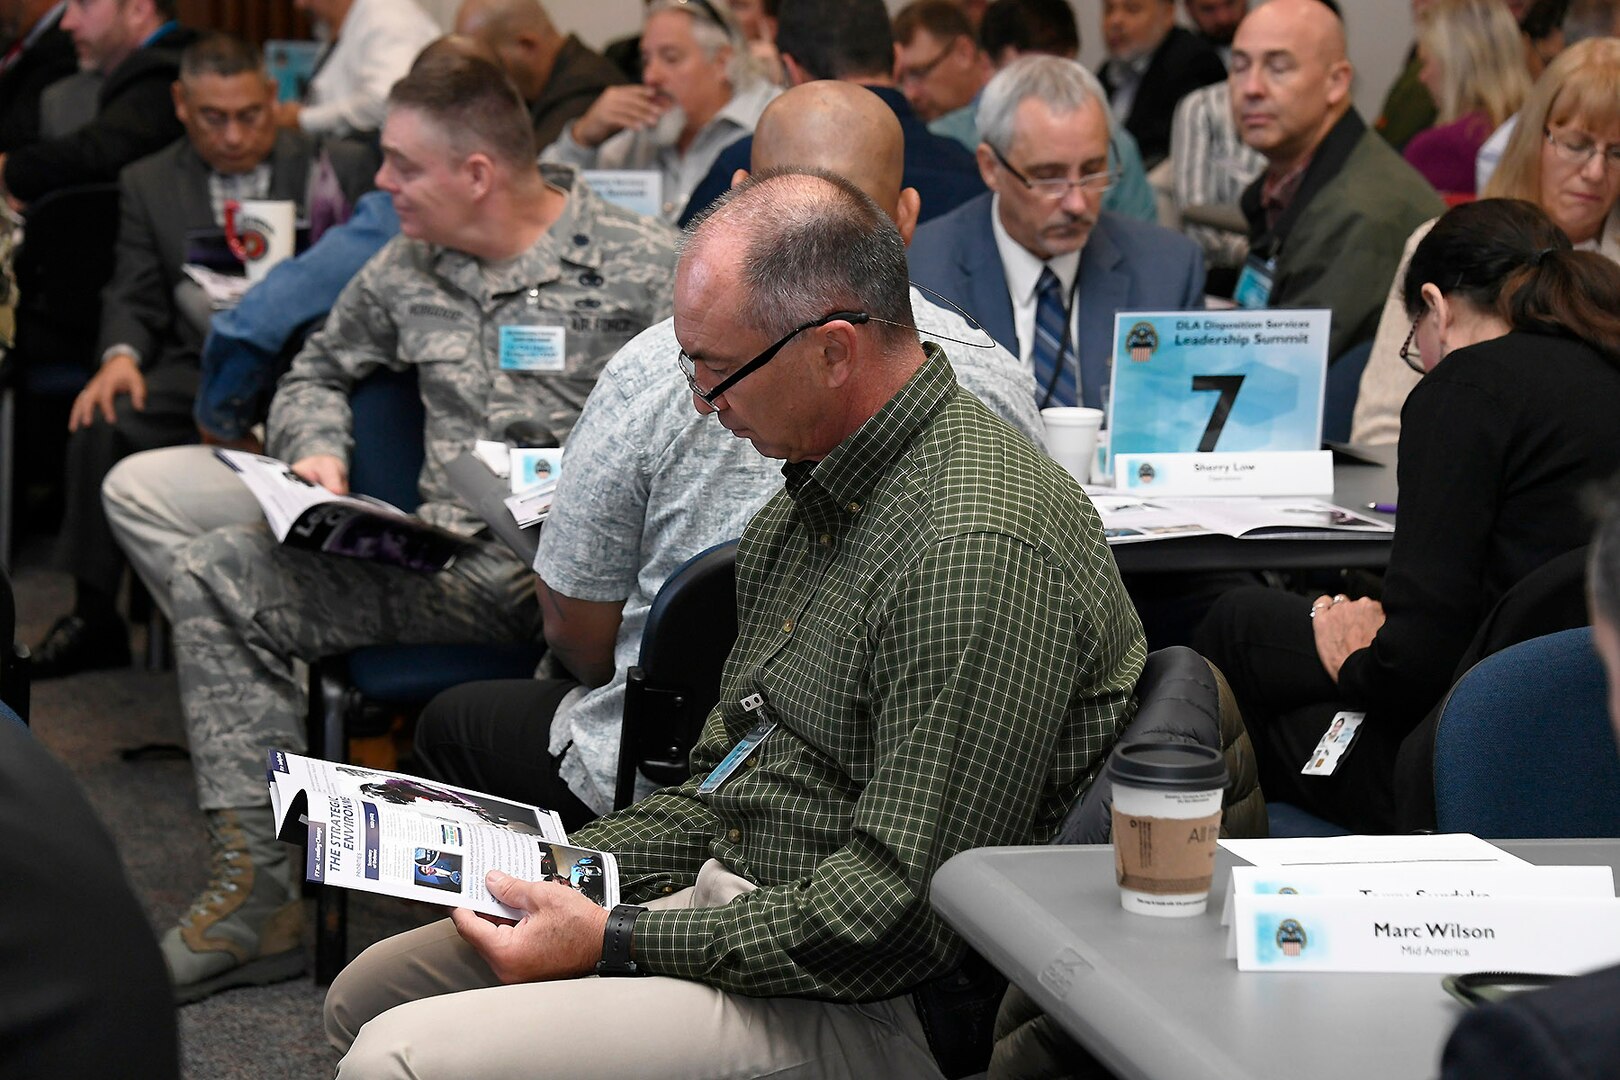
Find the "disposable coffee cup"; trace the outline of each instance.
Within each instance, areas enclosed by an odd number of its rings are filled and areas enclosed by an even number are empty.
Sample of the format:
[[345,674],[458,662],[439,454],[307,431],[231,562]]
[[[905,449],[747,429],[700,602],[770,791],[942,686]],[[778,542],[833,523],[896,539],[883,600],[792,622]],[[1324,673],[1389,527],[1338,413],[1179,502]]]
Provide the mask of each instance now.
[[1136,742],[1117,746],[1106,767],[1113,789],[1112,826],[1117,878],[1124,910],[1163,918],[1194,916],[1205,912],[1212,879],[1223,797],[1228,775],[1222,754],[1217,749],[1195,744]]
[[231,200],[225,205],[225,231],[227,243],[233,255],[243,263],[247,278],[252,282],[261,281],[271,267],[293,255],[296,238],[296,203],[284,200]]
[[1041,409],[1048,452],[1053,459],[1067,470],[1081,485],[1089,482],[1096,453],[1098,434],[1104,418],[1103,410],[1082,407],[1060,406]]

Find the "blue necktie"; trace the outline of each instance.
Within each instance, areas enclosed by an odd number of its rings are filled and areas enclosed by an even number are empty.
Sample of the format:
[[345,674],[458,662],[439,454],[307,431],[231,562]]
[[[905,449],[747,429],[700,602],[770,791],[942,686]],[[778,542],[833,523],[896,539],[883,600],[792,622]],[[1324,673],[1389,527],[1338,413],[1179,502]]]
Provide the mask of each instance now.
[[[1077,404],[1077,368],[1071,336],[1067,348],[1063,347],[1067,317],[1061,284],[1051,269],[1047,266],[1042,271],[1037,287],[1035,336],[1032,354],[1037,403],[1043,406],[1072,406]],[[1047,386],[1053,387],[1048,398]]]

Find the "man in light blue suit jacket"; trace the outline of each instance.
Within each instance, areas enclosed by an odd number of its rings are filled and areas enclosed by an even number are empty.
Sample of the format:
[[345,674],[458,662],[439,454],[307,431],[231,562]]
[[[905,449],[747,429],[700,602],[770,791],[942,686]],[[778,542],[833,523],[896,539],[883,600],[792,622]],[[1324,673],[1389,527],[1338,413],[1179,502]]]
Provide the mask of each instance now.
[[[1078,351],[1078,404],[1101,408],[1109,379],[1114,316],[1120,310],[1175,310],[1203,308],[1204,268],[1199,247],[1178,233],[1101,211],[1099,176],[1108,171],[1109,116],[1105,96],[1094,76],[1078,66],[1052,57],[1030,56],[1009,65],[987,85],[979,112],[981,144],[977,152],[981,173],[991,191],[918,228],[909,252],[912,280],[959,305],[1014,355],[1031,364],[1037,314],[1037,282],[1044,267],[1053,270],[1070,316],[1071,347],[1064,355],[1072,375]],[[1061,389],[1051,394],[1038,376],[1037,404],[1063,404]]]

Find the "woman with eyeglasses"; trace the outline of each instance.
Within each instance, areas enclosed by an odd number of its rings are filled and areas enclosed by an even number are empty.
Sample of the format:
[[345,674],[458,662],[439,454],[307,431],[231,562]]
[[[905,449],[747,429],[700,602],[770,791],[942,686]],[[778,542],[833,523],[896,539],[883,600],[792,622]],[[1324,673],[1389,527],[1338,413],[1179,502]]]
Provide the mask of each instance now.
[[[1413,253],[1399,294],[1411,329],[1405,352],[1424,374],[1404,406],[1398,465],[1399,508],[1397,529],[1380,601],[1333,596],[1306,597],[1263,587],[1237,590],[1218,600],[1193,644],[1228,677],[1250,732],[1268,798],[1295,803],[1352,831],[1389,832],[1398,826],[1397,805],[1413,793],[1396,791],[1394,767],[1403,741],[1441,699],[1480,624],[1507,590],[1547,560],[1585,545],[1591,527],[1581,507],[1582,491],[1620,471],[1620,267],[1598,254],[1576,250],[1544,211],[1523,200],[1492,199],[1459,206],[1441,217]],[[1366,714],[1348,751],[1331,774],[1301,775],[1337,716],[1346,711]]]
[[[1537,80],[1516,119],[1500,162],[1481,192],[1485,197],[1523,199],[1537,203],[1578,249],[1594,251],[1620,263],[1620,47],[1620,39],[1598,38],[1579,42],[1560,54]],[[1399,348],[1409,329],[1400,292],[1407,259],[1433,223],[1426,223],[1412,234],[1387,299],[1369,360],[1362,376],[1352,424],[1351,442],[1366,444],[1393,444],[1400,437],[1402,404],[1418,378],[1399,358]]]
[[679,218],[691,194],[723,149],[753,131],[762,110],[781,91],[761,75],[725,0],[651,0],[641,35],[642,84],[610,87],[542,153],[541,159],[587,169],[654,171],[661,175],[660,218],[672,224]]

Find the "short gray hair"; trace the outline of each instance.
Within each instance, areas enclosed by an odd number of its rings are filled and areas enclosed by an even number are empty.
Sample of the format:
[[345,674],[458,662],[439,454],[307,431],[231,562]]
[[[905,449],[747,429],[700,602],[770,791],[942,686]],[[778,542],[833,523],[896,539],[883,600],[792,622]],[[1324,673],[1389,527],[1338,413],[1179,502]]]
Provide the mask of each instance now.
[[738,262],[742,292],[737,314],[749,326],[773,337],[839,310],[863,311],[878,321],[870,325],[883,341],[917,341],[911,306],[905,245],[893,222],[871,198],[843,177],[822,169],[763,170],[724,195],[688,227],[682,258],[702,246],[710,232],[722,226],[737,227],[743,238],[743,252]]
[[1058,114],[1071,113],[1094,101],[1100,102],[1112,136],[1112,118],[1109,114],[1106,92],[1097,77],[1078,62],[1055,56],[1033,55],[1020,58],[1004,68],[991,79],[982,93],[977,115],[978,138],[1003,154],[1008,152],[1014,137],[1016,112],[1023,100],[1037,98]]
[[646,17],[664,11],[682,12],[690,18],[694,42],[712,60],[724,47],[732,50],[726,72],[734,92],[762,77],[760,69],[731,13],[726,0],[712,0],[706,5],[693,4],[687,0],[651,0],[646,9]]

